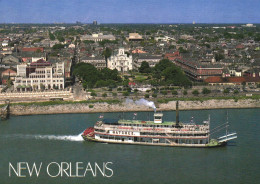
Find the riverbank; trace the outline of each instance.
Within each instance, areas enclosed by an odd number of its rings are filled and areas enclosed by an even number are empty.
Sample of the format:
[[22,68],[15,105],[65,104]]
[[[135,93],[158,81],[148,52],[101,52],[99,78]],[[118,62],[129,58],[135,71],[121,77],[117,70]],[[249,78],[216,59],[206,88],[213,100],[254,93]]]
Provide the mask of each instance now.
[[[109,112],[126,112],[149,111],[153,111],[153,109],[149,107],[142,105],[138,105],[133,102],[122,102],[115,100],[109,101],[91,101],[69,102],[52,102],[30,103],[25,103],[11,104],[10,109],[10,115],[25,115],[48,114],[76,113],[86,113]],[[231,108],[260,108],[260,99],[243,99],[239,100],[233,99],[224,100],[214,99],[209,100],[201,101],[179,101],[179,109],[182,110],[216,109]],[[170,101],[166,103],[162,103],[156,102],[156,106],[158,111],[166,111],[175,110],[176,105],[176,101]]]

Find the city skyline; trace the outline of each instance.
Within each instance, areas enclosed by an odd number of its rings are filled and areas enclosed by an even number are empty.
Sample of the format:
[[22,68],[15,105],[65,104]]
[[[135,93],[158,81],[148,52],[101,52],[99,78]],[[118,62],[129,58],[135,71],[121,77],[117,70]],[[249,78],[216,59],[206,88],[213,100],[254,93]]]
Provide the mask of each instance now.
[[10,1],[4,0],[0,0],[0,23],[74,23],[77,21],[84,23],[90,23],[94,20],[96,20],[100,23],[190,23],[194,22],[199,23],[260,23],[260,13],[258,10],[260,7],[258,0],[250,0],[246,1],[240,0],[187,0],[184,2],[180,0],[165,0],[161,1],[151,0],[143,1],[133,0],[129,1],[125,0],[111,0],[107,1],[103,0],[98,0],[94,1],[88,0],[74,0],[76,1],[66,0],[55,1],[47,0],[40,0],[36,1],[30,0],[16,0]]

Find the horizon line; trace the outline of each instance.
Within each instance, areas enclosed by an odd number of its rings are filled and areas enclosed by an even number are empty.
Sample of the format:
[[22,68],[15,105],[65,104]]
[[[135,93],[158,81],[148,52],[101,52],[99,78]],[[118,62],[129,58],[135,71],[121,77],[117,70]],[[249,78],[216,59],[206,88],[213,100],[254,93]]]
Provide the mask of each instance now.
[[[228,23],[220,23],[222,22],[217,23],[201,22],[195,22],[195,24],[192,21],[191,23],[179,22],[180,23],[176,22],[168,23],[164,22],[158,23],[160,22],[156,23],[133,23],[135,22],[127,23],[116,23],[110,22],[112,23],[97,23],[99,24],[95,26],[106,24],[190,24],[194,25],[198,24],[260,24],[260,21],[259,23],[253,22],[244,22],[230,23],[232,22]],[[83,22],[77,21],[79,22],[54,22],[38,23],[37,22],[33,23],[33,22],[29,23],[23,22],[25,23],[11,22],[0,22],[0,24],[93,24],[93,22]]]

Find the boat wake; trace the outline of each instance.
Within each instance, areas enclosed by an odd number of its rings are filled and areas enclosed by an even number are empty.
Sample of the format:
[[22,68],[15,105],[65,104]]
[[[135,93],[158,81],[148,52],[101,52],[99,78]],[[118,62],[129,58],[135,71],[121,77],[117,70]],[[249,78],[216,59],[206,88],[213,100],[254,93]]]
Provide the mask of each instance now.
[[41,134],[36,135],[26,134],[27,135],[21,134],[6,135],[5,137],[13,138],[17,138],[21,139],[19,138],[32,139],[42,139],[53,140],[70,141],[82,141],[84,140],[81,135],[83,134],[81,133],[77,135],[39,135]]
[[57,140],[72,141],[83,141],[83,139],[81,135],[81,134],[77,135],[35,135],[35,138],[38,139],[42,139]]

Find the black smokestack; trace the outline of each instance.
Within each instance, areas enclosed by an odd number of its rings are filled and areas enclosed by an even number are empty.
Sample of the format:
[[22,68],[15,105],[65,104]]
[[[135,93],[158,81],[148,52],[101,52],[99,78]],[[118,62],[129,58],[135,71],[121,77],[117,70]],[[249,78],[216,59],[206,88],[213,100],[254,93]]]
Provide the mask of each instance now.
[[179,126],[179,101],[176,101],[176,126]]

